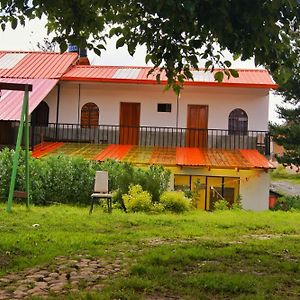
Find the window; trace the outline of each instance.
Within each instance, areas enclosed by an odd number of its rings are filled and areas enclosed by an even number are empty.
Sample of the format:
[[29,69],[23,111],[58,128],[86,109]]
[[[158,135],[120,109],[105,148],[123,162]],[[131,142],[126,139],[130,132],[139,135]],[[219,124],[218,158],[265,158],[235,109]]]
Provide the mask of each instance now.
[[240,134],[247,135],[248,129],[248,117],[245,111],[241,109],[234,109],[229,115],[229,122],[228,124],[229,134],[233,135],[234,134]]
[[157,108],[157,112],[171,112],[171,105],[172,107],[171,103],[158,103]]
[[81,127],[84,128],[90,128],[97,127],[99,123],[99,110],[98,106],[94,103],[89,102],[84,105],[81,110]]

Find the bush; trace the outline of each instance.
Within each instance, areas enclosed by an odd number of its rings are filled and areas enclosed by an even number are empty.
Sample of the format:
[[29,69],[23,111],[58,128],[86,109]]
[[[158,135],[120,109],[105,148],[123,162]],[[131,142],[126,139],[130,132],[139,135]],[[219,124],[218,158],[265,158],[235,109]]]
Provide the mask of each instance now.
[[273,209],[274,210],[282,210],[286,211],[295,210],[300,210],[300,196],[285,196],[277,199],[277,201]]
[[125,205],[123,201],[122,195],[127,194],[129,190],[129,185],[140,185],[142,189],[149,192],[151,196],[153,202],[159,202],[159,196],[166,190],[167,190],[170,178],[170,171],[161,166],[153,165],[146,169],[137,168],[130,164],[125,162],[119,162],[112,160],[108,159],[103,162],[97,169],[108,171],[109,177],[109,187],[111,191],[115,191],[114,197],[114,201],[121,204],[119,205],[125,210]]
[[[30,194],[32,203],[38,205],[43,205],[53,203],[86,204],[90,204],[90,195],[92,194],[95,175],[95,170],[104,170],[108,171],[109,177],[109,190],[114,192],[114,201],[120,206],[124,209],[126,209],[121,196],[128,193],[130,185],[141,185],[144,190],[149,192],[153,200],[157,201],[159,197],[168,187],[170,175],[170,171],[166,170],[161,166],[152,166],[147,169],[143,169],[135,167],[127,163],[108,160],[100,164],[79,158],[62,155],[50,156],[40,159],[30,158],[29,162],[30,168]],[[0,197],[6,200],[8,196],[11,175],[14,150],[5,149],[0,152]],[[25,191],[25,175],[24,152],[21,150],[16,181],[15,190]],[[156,210],[160,210],[159,205]]]
[[228,201],[224,200],[219,200],[215,202],[214,205],[214,209],[217,210],[229,210],[229,206],[228,203],[229,205]]
[[153,202],[159,202],[159,199],[162,193],[167,190],[169,185],[171,171],[167,170],[162,166],[158,165],[152,165],[147,169],[145,170],[139,169],[138,172],[137,180],[139,184],[143,187],[143,189],[147,191],[151,194]]
[[173,212],[177,213],[181,213],[190,210],[191,206],[191,200],[185,197],[184,193],[183,192],[169,191],[163,193],[160,198],[160,202],[164,208],[164,210]]
[[[90,196],[93,190],[93,183],[95,174],[95,170],[93,164],[81,158],[74,158],[62,155],[52,156],[40,159],[30,158],[29,162],[30,182],[30,195],[32,204],[43,205],[55,202],[62,203],[86,204],[90,203]],[[12,163],[14,150],[3,149],[0,153],[0,192],[2,198],[7,199],[9,190],[10,180],[12,169]],[[24,151],[21,150],[17,174],[15,190],[25,191],[25,174]]]
[[128,194],[124,194],[122,197],[126,208],[129,212],[148,212],[152,210],[152,206],[153,206],[150,193],[146,191],[144,191],[140,185],[130,185]]
[[271,178],[276,180],[277,179],[285,179],[298,180],[300,179],[300,175],[299,173],[289,172],[288,168],[282,165],[279,165],[276,169],[271,172]]
[[190,198],[194,197],[193,196],[193,193],[188,185],[176,185],[175,187],[174,185],[174,190],[177,191],[182,191],[184,193],[185,197]]

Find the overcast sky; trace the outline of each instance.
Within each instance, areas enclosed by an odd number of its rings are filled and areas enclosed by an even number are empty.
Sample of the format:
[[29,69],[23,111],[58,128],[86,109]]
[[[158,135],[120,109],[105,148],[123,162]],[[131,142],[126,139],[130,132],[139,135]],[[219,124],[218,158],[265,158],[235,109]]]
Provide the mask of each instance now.
[[[29,22],[28,21],[25,27],[17,27],[16,31],[8,27],[4,33],[0,28],[0,50],[16,50],[31,51],[38,50],[37,43],[43,41],[44,37],[47,37],[47,33],[44,27],[45,22],[38,20],[33,20]],[[138,48],[134,56],[132,57],[128,54],[126,46],[118,49],[115,48],[115,40],[112,40],[108,43],[106,51],[102,52],[101,57],[96,56],[93,52],[88,52],[88,56],[91,64],[98,65],[116,65],[139,66],[145,66],[145,49],[142,47]],[[281,102],[281,98],[277,96],[271,95],[270,102],[269,119],[273,121],[278,119],[275,111],[276,105]],[[252,60],[244,62],[241,61],[233,62],[233,68],[256,68]],[[229,53],[225,55],[230,59]]]

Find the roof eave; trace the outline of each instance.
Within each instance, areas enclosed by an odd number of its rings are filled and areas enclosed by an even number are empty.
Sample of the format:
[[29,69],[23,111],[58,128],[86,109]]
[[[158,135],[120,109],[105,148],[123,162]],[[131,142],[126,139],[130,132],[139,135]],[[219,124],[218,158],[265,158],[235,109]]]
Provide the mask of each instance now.
[[[106,78],[88,77],[90,78],[84,77],[80,77],[64,76],[60,79],[63,81],[77,81],[90,82],[113,83],[138,84],[147,84],[151,85],[155,84],[159,84],[156,80],[130,79],[122,79],[114,78],[110,79]],[[203,82],[187,81],[183,85],[190,86],[201,86],[224,87],[233,87],[252,88],[275,89],[279,88],[277,84],[258,84],[236,83],[231,83],[221,82],[223,83],[215,82]],[[167,80],[160,80],[160,84],[167,84]]]

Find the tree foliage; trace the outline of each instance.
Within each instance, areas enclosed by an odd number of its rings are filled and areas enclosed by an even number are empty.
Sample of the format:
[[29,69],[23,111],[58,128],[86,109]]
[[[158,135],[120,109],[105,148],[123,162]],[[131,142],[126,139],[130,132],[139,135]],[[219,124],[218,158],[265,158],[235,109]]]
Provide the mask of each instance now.
[[200,60],[204,60],[206,68],[212,70],[216,67],[220,67],[224,72],[216,72],[215,79],[222,82],[223,76],[238,76],[237,72],[231,68],[231,62],[225,60],[221,53],[227,48],[234,55],[244,60],[254,57],[256,65],[264,65],[275,75],[277,79],[283,81],[288,78],[290,67],[295,63],[292,49],[293,39],[292,32],[299,26],[299,7],[296,0],[154,0],[46,0],[13,0],[0,1],[1,20],[0,24],[3,31],[10,22],[12,28],[16,28],[18,24],[25,25],[27,19],[41,18],[44,14],[47,18],[47,26],[48,32],[54,32],[57,36],[53,39],[60,44],[61,51],[66,51],[68,43],[94,50],[99,55],[104,50],[107,39],[113,36],[117,36],[116,48],[127,45],[129,53],[133,55],[138,45],[145,45],[147,50],[146,61],[150,61],[153,65],[161,71],[165,71],[168,79],[168,84],[178,89],[185,79],[192,78],[191,68],[198,69]]
[[270,128],[273,139],[276,143],[284,147],[284,155],[278,158],[279,161],[285,165],[290,165],[292,164],[298,167],[298,172],[300,165],[300,76],[299,72],[300,66],[300,36],[299,32],[293,32],[292,34],[294,38],[293,51],[293,55],[296,57],[294,65],[290,69],[290,76],[288,80],[280,85],[277,93],[283,97],[285,105],[276,107],[280,119],[284,120],[283,124],[277,124],[271,123]]

